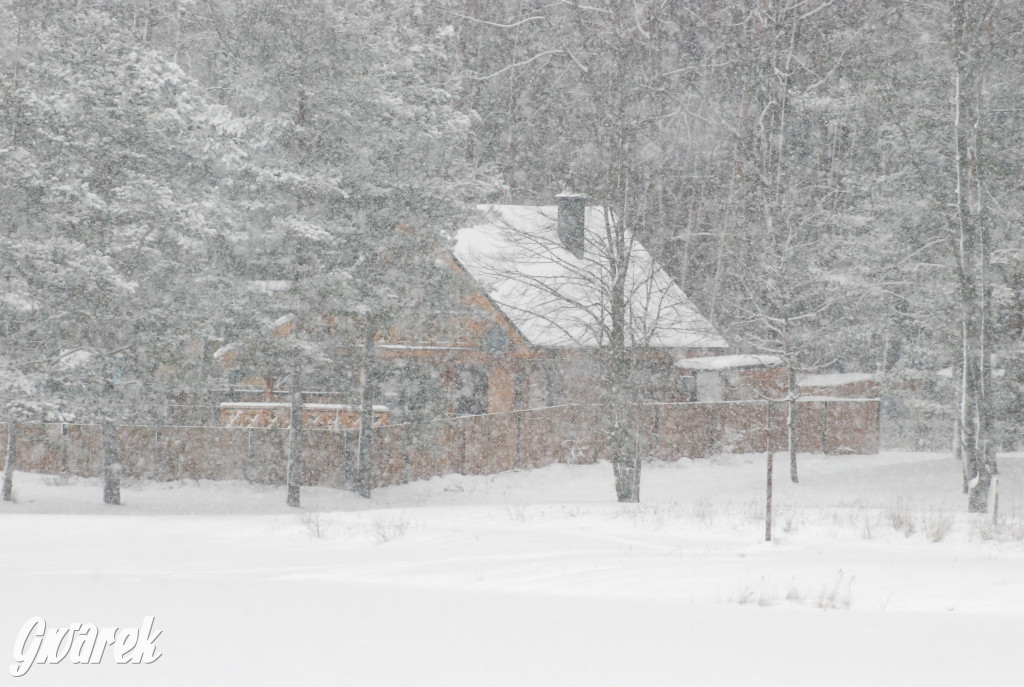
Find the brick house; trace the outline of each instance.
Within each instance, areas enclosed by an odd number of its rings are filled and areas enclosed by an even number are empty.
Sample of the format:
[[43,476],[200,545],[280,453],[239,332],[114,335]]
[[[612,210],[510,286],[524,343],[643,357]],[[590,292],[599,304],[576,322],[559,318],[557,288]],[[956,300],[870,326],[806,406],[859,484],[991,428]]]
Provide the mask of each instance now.
[[[727,343],[634,236],[625,235],[619,247],[611,245],[613,219],[603,207],[587,206],[585,195],[560,194],[550,206],[484,205],[477,208],[478,223],[455,231],[450,248],[436,263],[446,273],[452,288],[443,297],[454,302],[437,304],[435,315],[412,326],[398,324],[377,335],[376,355],[388,371],[379,401],[384,422],[404,422],[417,404],[410,380],[432,378],[451,415],[474,415],[553,406],[565,403],[600,403],[602,396],[600,361],[594,354],[609,342],[610,303],[616,251],[629,255],[623,290],[627,345],[636,357],[643,401],[664,403],[758,398],[775,389],[785,376],[778,360],[761,356],[722,356]],[[281,425],[285,413],[277,404],[286,400],[279,391],[251,389],[248,394],[234,394],[221,413],[238,427],[248,423]],[[307,403],[330,405],[331,418],[311,418],[310,426],[332,422],[352,427],[351,392],[308,393]],[[726,398],[715,391],[715,379],[725,380]],[[278,333],[286,336],[291,328],[285,316]],[[248,407],[262,402],[267,408]],[[230,366],[230,354],[221,359]]]
[[[377,345],[381,357],[396,362],[414,359],[442,370],[444,383],[452,395],[452,412],[461,416],[550,406],[569,401],[587,403],[600,401],[600,370],[593,354],[609,341],[609,287],[614,266],[608,239],[610,216],[602,207],[587,206],[585,196],[562,193],[551,206],[491,205],[478,207],[480,223],[456,231],[447,266],[468,287],[463,293],[469,316],[463,316],[452,340],[442,341],[422,337],[422,332],[385,331]],[[677,360],[716,353],[728,345],[634,236],[624,236],[629,258],[624,287],[628,345],[636,354],[644,373],[644,400],[668,402],[690,400],[684,372],[675,367]]]

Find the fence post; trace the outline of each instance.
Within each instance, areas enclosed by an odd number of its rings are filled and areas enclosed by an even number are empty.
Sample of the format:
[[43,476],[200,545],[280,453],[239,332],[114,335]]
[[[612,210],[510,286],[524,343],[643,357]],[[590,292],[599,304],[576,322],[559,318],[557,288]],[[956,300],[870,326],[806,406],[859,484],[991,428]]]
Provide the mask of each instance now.
[[517,469],[521,468],[522,436],[522,412],[518,410],[514,411],[515,423],[515,446],[514,461],[513,468]]
[[875,400],[875,430],[876,438],[875,453],[881,452],[881,397]]
[[767,452],[767,472],[766,495],[766,521],[765,540],[769,542],[772,540],[772,495],[773,487],[772,483],[773,473],[773,452]]
[[158,424],[155,429],[155,455],[153,468],[152,472],[155,479],[160,480],[162,477],[162,450],[161,446],[162,442],[162,426]]
[[464,420],[460,425],[461,432],[460,433],[460,474],[465,475],[466,473],[466,426]]
[[771,435],[770,431],[771,427],[771,400],[765,400],[766,408],[764,425],[765,447],[765,452],[771,452]]
[[344,430],[344,443],[343,447],[344,455],[344,481],[347,488],[351,488],[353,483],[353,443],[350,439],[352,430]]
[[104,483],[103,488],[103,499],[105,504],[112,505],[120,505],[120,489],[122,468],[118,448],[117,428],[109,418],[104,418],[101,424],[101,430],[102,474]]
[[576,464],[577,425],[576,405],[574,404],[569,406],[569,435],[568,448],[569,450],[567,464]]
[[998,476],[994,478],[994,492],[993,515],[993,525],[998,527],[999,503],[999,478]]
[[5,469],[3,474],[2,497],[3,501],[12,501],[13,497],[13,474],[15,466],[16,456],[16,426],[14,420],[7,421],[7,433]]
[[715,406],[711,403],[707,403],[708,415],[708,445],[707,454],[711,454],[714,449],[715,443]]
[[256,475],[255,472],[255,460],[252,437],[254,428],[250,427],[247,430],[247,454],[248,470],[247,481],[253,481]]
[[61,475],[66,477],[70,474],[70,470],[68,462],[68,447],[67,443],[68,432],[66,423],[61,423]]
[[413,481],[412,474],[412,449],[407,438],[407,432],[403,429],[403,434],[401,444],[404,449],[404,458],[405,462],[403,483],[407,484]]
[[657,459],[660,451],[660,416],[661,404],[652,404],[654,409],[653,436],[653,446],[651,450],[651,459]]
[[829,415],[828,411],[829,403],[826,399],[823,403],[822,416],[822,433],[821,437],[822,451],[822,455],[828,455],[828,445],[829,431],[828,433]]

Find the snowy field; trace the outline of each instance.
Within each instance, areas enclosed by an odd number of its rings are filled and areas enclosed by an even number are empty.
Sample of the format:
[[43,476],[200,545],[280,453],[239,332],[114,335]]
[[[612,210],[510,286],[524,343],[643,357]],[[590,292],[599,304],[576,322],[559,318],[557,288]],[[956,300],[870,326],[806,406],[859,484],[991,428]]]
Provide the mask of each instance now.
[[764,456],[742,456],[646,466],[640,505],[615,504],[609,465],[565,466],[482,477],[451,476],[377,491],[369,502],[346,492],[307,487],[300,512],[286,508],[283,488],[212,482],[126,484],[121,507],[103,507],[99,482],[17,473],[15,504],[0,504],[0,652],[10,664],[16,636],[27,619],[41,615],[51,627],[78,622],[138,628],[144,616],[154,616],[162,658],[150,665],[37,665],[16,681],[3,666],[0,683],[27,685],[324,685],[341,686],[660,685],[911,686],[1021,684],[1024,660],[1024,456],[1001,457],[1000,527],[987,516],[967,516],[959,487],[959,466],[947,457],[917,453],[889,453],[878,456],[803,457],[800,485],[790,485],[784,461],[776,465],[775,541],[764,543]]

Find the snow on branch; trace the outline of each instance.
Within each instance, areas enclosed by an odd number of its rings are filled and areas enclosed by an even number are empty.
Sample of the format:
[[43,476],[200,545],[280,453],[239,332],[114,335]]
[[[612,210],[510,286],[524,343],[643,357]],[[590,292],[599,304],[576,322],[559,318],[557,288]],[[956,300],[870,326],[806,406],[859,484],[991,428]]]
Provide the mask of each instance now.
[[567,53],[563,50],[554,50],[544,51],[533,56],[527,59],[507,66],[491,74],[485,76],[481,76],[470,74],[469,77],[477,81],[483,81],[491,79],[513,69],[525,66],[543,57],[551,55],[563,55]]

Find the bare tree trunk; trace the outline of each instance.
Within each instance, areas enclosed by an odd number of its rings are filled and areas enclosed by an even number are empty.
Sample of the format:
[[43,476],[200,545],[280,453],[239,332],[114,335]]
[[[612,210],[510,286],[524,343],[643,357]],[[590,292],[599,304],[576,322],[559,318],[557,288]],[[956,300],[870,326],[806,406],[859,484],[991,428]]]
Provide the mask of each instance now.
[[954,459],[961,464],[962,480],[962,493],[966,496],[969,492],[969,476],[967,472],[967,465],[964,459],[961,425],[961,419],[958,414],[954,419],[953,436],[953,447],[952,445]]
[[768,452],[766,465],[767,469],[766,488],[766,509],[765,528],[766,532],[765,537],[765,541],[771,541],[772,537],[772,512],[773,506],[772,502],[773,494],[773,453]]
[[793,483],[798,483],[797,452],[796,430],[797,426],[797,407],[796,403],[798,394],[796,372],[792,364],[789,343],[789,324],[787,319],[784,323],[784,354],[787,361],[787,444],[790,466],[790,478]]
[[360,419],[357,454],[356,481],[357,492],[364,498],[370,498],[371,492],[371,456],[373,425],[373,365],[374,343],[376,328],[373,323],[368,321],[365,326],[363,352],[360,371]]
[[979,159],[982,134],[982,66],[980,37],[970,24],[978,18],[971,16],[967,0],[952,0],[953,46],[955,60],[954,125],[956,162],[955,176],[956,258],[961,317],[961,365],[960,404],[961,442],[968,485],[968,512],[987,512],[989,491],[994,470],[994,445],[990,439],[991,425],[986,401],[989,360],[987,346],[986,295],[988,290],[986,269],[989,261]]
[[7,423],[8,436],[7,441],[6,460],[2,488],[2,500],[10,502],[13,498],[13,475],[15,467],[16,455],[16,423],[12,420]]
[[101,423],[101,443],[104,487],[103,491],[104,503],[111,505],[120,505],[120,488],[122,468],[119,459],[117,440],[117,429],[112,420],[104,419]]
[[629,387],[631,364],[627,338],[627,312],[626,277],[629,266],[630,249],[627,244],[625,224],[628,210],[624,205],[619,218],[614,222],[609,210],[605,207],[605,220],[612,278],[609,297],[610,325],[608,355],[608,370],[612,399],[612,424],[610,438],[610,446],[616,486],[616,494],[618,502],[639,502],[641,461],[637,445],[632,436],[630,412],[635,405],[634,400],[635,395]]
[[798,483],[798,472],[796,442],[796,398],[791,394],[788,399],[787,404],[787,442],[790,466],[790,478],[793,483]]
[[301,442],[302,422],[302,388],[300,371],[298,365],[295,365],[292,372],[290,390],[290,417],[288,439],[287,488],[287,505],[291,507],[300,507]]
[[632,436],[630,417],[631,404],[623,396],[620,390],[619,397],[612,404],[612,425],[610,435],[610,441],[617,500],[621,502],[638,502],[641,467],[641,460]]

